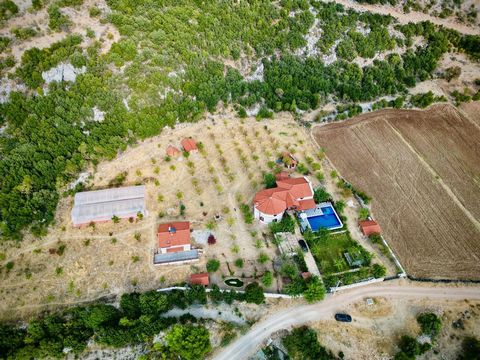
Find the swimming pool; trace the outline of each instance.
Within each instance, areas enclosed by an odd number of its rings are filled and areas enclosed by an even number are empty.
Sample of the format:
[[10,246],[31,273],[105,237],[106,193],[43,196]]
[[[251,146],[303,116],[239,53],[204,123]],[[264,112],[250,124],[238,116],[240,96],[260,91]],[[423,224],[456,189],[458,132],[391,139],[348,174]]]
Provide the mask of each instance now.
[[315,209],[308,210],[300,214],[300,222],[302,226],[303,231],[309,228],[313,231],[317,231],[321,228],[332,230],[338,229],[343,227],[342,223],[334,209],[332,204],[328,202],[319,204]]

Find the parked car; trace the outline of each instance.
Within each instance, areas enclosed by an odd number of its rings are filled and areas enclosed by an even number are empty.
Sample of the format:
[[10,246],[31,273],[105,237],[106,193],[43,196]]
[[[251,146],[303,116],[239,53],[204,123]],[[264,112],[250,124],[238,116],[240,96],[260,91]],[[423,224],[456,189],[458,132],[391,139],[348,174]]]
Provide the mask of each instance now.
[[303,239],[299,239],[301,240],[298,240],[298,243],[301,248],[304,252],[308,252],[308,247],[306,243]]
[[336,313],[335,316],[335,320],[342,322],[352,322],[352,317],[350,315],[342,313]]

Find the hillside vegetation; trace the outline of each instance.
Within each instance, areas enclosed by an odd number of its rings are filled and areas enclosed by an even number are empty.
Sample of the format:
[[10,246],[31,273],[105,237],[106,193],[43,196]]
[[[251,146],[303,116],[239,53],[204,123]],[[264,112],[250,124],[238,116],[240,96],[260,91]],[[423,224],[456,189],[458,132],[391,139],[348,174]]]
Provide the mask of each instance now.
[[[121,37],[105,55],[100,52],[101,42],[91,41],[85,46],[86,38],[78,34],[70,35],[63,40],[43,49],[32,48],[24,52],[20,63],[16,64],[9,58],[2,58],[2,75],[27,86],[26,92],[10,92],[9,101],[0,105],[0,126],[4,126],[0,140],[0,233],[3,238],[20,239],[23,230],[28,229],[40,237],[54,218],[56,205],[65,188],[89,162],[96,164],[101,159],[111,159],[122,149],[138,140],[158,134],[163,127],[186,121],[196,121],[207,111],[214,112],[219,102],[235,104],[241,116],[249,109],[259,106],[258,117],[272,117],[272,111],[289,111],[308,110],[330,101],[351,102],[373,100],[384,95],[403,94],[418,82],[431,78],[443,54],[453,50],[467,53],[473,59],[479,59],[480,40],[478,36],[466,36],[425,23],[400,26],[391,17],[346,11],[341,5],[305,0],[272,2],[258,1],[198,1],[109,0],[110,12],[102,13],[102,21],[109,21],[117,27]],[[46,83],[41,73],[62,63],[70,63],[76,67],[86,66],[86,73],[77,75],[75,82]],[[307,50],[311,47],[309,32],[313,27],[320,27],[323,35],[313,46],[317,53],[328,52],[336,45],[337,61],[327,62]],[[395,47],[403,48],[402,54],[389,54],[362,68],[351,61],[353,56],[369,58]],[[63,1],[50,5],[48,15],[55,20],[53,5],[62,14],[63,8],[79,4]],[[255,80],[246,74],[262,67],[264,73]],[[423,37],[423,44],[415,48],[412,39],[414,35]],[[94,119],[94,108],[106,113],[103,120]],[[8,48],[11,39],[2,38],[2,46]],[[89,13],[98,17],[98,10]]]

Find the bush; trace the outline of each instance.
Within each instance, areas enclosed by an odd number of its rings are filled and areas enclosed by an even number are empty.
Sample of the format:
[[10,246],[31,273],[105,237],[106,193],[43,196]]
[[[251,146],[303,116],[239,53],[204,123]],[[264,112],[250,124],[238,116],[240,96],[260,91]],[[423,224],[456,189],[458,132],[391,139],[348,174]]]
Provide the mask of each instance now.
[[18,13],[19,9],[18,7],[13,1],[9,0],[4,0],[0,2],[0,18],[2,21],[8,19]]
[[267,189],[276,187],[276,178],[274,174],[269,173],[265,173],[263,176],[263,183]]
[[215,272],[220,268],[220,264],[219,260],[214,259],[209,259],[206,265],[206,268],[208,272]]
[[305,326],[294,329],[286,336],[282,339],[283,344],[287,350],[289,355],[295,360],[305,359],[318,360],[334,360],[335,356],[324,348],[318,341],[316,331]]
[[432,313],[421,313],[417,318],[417,320],[421,327],[422,331],[422,333],[426,334],[432,337],[432,338],[436,337],[439,333],[442,325],[441,320],[436,314]]
[[369,209],[367,208],[360,208],[359,213],[359,219],[362,220],[366,220],[370,215]]
[[257,282],[253,282],[253,283],[248,284],[245,289],[245,301],[250,303],[261,304],[264,302],[265,298],[264,293],[262,288]]
[[381,265],[376,263],[377,264],[373,264],[372,269],[372,275],[376,278],[381,278],[385,276],[387,271],[385,267],[386,266]]
[[252,212],[250,208],[251,207],[246,204],[241,204],[240,207],[240,209],[243,215],[245,223],[250,224],[252,224],[254,219],[253,213]]
[[211,345],[208,331],[204,326],[182,325],[174,325],[172,329],[167,333],[165,339],[169,349],[181,359],[192,360],[203,359],[207,353],[211,351]]
[[269,260],[269,258],[267,254],[263,252],[261,252],[257,260],[260,264],[264,264],[268,262]]
[[317,204],[323,202],[328,201],[331,199],[331,195],[322,187],[321,187],[314,190],[314,200]]
[[235,266],[239,268],[243,268],[244,264],[244,263],[243,259],[239,258],[235,260]]
[[458,360],[479,360],[480,358],[479,353],[480,355],[480,341],[477,339],[473,337],[467,337],[463,340],[462,345],[462,347],[461,352],[458,358]]
[[310,303],[311,303],[323,300],[325,296],[326,291],[324,286],[319,277],[315,276],[313,276],[308,280],[307,285],[307,287],[303,294],[306,301]]
[[273,282],[273,277],[272,272],[268,271],[266,271],[262,277],[262,284],[267,288],[271,286]]
[[273,234],[281,232],[287,232],[294,233],[295,231],[295,220],[289,215],[285,213],[281,221],[279,222],[273,222],[268,225],[270,229]]
[[208,237],[208,240],[207,241],[209,245],[213,245],[216,244],[216,239],[214,235],[212,234],[211,233]]
[[68,17],[62,14],[60,10],[60,8],[57,4],[53,4],[48,7],[48,12],[49,18],[48,27],[51,29],[56,31],[65,30],[71,25],[71,22]]

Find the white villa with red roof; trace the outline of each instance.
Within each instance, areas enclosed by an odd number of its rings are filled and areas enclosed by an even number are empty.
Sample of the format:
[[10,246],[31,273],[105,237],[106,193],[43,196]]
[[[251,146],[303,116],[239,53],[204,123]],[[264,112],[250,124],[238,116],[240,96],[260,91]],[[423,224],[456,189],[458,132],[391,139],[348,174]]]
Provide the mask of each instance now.
[[305,210],[312,209],[316,207],[313,197],[314,192],[311,182],[305,177],[299,178],[278,178],[276,182],[277,186],[276,188],[265,189],[258,192],[255,196],[253,201],[254,205],[254,216],[262,222],[266,224],[279,221],[281,220],[286,210],[296,210],[300,211]]

